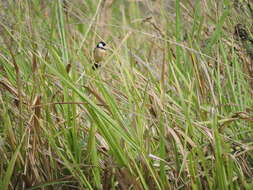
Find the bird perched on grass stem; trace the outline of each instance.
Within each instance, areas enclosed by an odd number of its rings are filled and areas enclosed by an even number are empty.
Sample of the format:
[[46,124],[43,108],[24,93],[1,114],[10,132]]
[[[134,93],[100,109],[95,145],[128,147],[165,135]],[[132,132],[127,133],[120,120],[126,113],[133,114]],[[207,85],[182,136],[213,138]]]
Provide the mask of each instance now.
[[102,41],[98,43],[94,50],[93,54],[95,63],[94,64],[92,68],[94,70],[100,67],[101,66],[101,62],[103,61],[105,56],[106,56],[107,51],[106,47],[106,43]]

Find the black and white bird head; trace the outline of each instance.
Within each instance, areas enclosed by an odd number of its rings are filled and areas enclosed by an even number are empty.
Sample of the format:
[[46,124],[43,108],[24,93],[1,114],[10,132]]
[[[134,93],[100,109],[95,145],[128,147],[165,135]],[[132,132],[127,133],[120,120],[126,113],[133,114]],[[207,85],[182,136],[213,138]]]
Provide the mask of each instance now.
[[106,47],[106,43],[102,41],[98,43],[96,47],[96,48],[105,49],[103,50],[107,49],[104,47]]

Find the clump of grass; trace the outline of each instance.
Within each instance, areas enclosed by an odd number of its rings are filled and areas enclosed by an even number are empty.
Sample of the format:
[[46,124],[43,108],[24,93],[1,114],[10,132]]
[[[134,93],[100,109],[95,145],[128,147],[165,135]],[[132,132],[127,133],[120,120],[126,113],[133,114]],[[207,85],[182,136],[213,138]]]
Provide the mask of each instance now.
[[[0,2],[3,12],[0,24],[0,56],[1,60],[0,69],[0,157],[0,189],[165,189],[252,189],[252,72],[252,3],[241,1],[221,1],[207,0],[191,2],[187,0],[135,1],[59,1],[36,1]],[[111,50],[100,69],[92,71],[92,51],[96,43],[102,40],[108,43]],[[238,22],[243,32],[247,32],[247,40],[238,31]]]

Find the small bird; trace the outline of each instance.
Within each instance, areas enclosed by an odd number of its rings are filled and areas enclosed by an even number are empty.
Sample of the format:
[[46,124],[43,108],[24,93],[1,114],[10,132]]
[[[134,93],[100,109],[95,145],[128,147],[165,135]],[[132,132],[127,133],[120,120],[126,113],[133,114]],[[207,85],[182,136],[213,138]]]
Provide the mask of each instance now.
[[93,54],[95,63],[94,64],[92,68],[94,70],[100,67],[101,66],[101,62],[103,61],[105,56],[106,56],[107,51],[105,50],[107,50],[106,47],[106,43],[102,41],[98,43],[94,50]]

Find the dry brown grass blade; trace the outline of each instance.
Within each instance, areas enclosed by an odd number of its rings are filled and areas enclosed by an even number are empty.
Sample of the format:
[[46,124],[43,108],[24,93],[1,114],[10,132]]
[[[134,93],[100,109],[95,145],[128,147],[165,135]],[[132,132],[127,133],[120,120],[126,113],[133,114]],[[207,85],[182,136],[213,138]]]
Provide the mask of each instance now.
[[[8,91],[9,91],[9,94],[10,92],[13,96],[18,98],[19,97],[18,94],[18,90],[14,87],[13,86],[7,79],[3,78],[0,80],[0,84]],[[22,96],[24,96],[24,93],[21,92]]]
[[112,159],[111,157],[106,157],[104,160],[103,166],[104,164],[104,168],[103,172],[104,171],[102,179],[102,184],[103,190],[111,190],[112,188],[112,180],[113,176]]
[[39,157],[39,151],[38,151],[41,147],[41,140],[40,119],[42,118],[41,115],[41,107],[35,105],[40,105],[41,103],[41,96],[39,95],[37,95],[34,99],[32,106],[36,106],[33,108],[33,113],[29,122],[30,128],[29,144],[31,144],[31,153],[29,150],[28,154],[27,165],[29,170],[28,170],[26,174],[30,180],[34,182],[34,183],[31,184],[36,184],[42,182],[43,180],[39,170],[42,168],[39,168],[40,164]]
[[190,137],[187,136],[183,131],[178,128],[176,128],[175,131],[183,137],[189,144],[192,148],[196,148],[197,146]]
[[165,128],[167,129],[167,138],[171,138],[168,136],[170,135],[172,136],[174,140],[176,145],[178,146],[181,153],[181,155],[185,155],[186,153],[182,144],[179,137],[175,131],[175,130],[170,127]]
[[41,108],[42,107],[36,106],[41,104],[41,96],[39,95],[37,96],[36,96],[32,105],[34,106],[34,110],[33,121],[33,126],[36,131],[37,134],[39,134],[40,127],[39,124],[39,119],[41,119]]
[[[21,117],[22,114],[22,93],[21,88],[22,86],[20,74],[20,70],[18,64],[17,64],[15,55],[13,51],[13,46],[12,48],[14,40],[14,38],[13,40],[11,35],[11,39],[8,41],[7,39],[9,38],[3,38],[5,44],[8,49],[11,56],[13,65],[15,70],[16,75],[17,91],[19,102],[19,113]],[[20,116],[19,121],[19,125],[22,126],[22,119]]]
[[249,82],[249,86],[251,87],[249,90],[249,91],[253,97],[253,69],[252,64],[253,66],[253,60],[251,60],[249,56],[242,52],[245,52],[240,48],[239,50],[238,48],[237,54],[242,61],[244,64],[245,62],[244,67],[245,73],[247,73],[249,77],[245,80]]
[[223,122],[219,128],[219,132],[223,133],[225,128],[229,126],[232,122],[240,120],[244,120],[246,121],[253,122],[253,116],[251,115],[247,112],[237,112],[233,114],[232,117],[228,118]]
[[237,112],[233,114],[232,118],[236,118],[249,121],[253,122],[253,116],[246,112]]
[[151,95],[149,95],[150,104],[149,107],[149,111],[151,115],[155,118],[157,118],[157,107],[155,102],[154,101],[154,97]]
[[103,98],[97,93],[95,89],[92,89],[92,88],[88,86],[84,86],[89,92],[89,93],[93,94],[100,103],[103,107],[104,106],[110,113],[110,109],[109,111],[108,106]]
[[123,190],[127,190],[131,188],[132,187],[136,190],[142,190],[142,188],[138,180],[137,179],[137,178],[130,174],[129,170],[125,168],[121,168],[119,169],[118,169],[116,173],[116,177],[119,183],[121,189]]
[[156,32],[157,30],[157,32],[163,39],[165,36],[165,32],[161,30],[161,26],[158,25],[160,24],[156,22],[154,18],[154,17],[151,16],[151,17],[144,18],[142,21],[144,23],[148,23],[153,27]]

